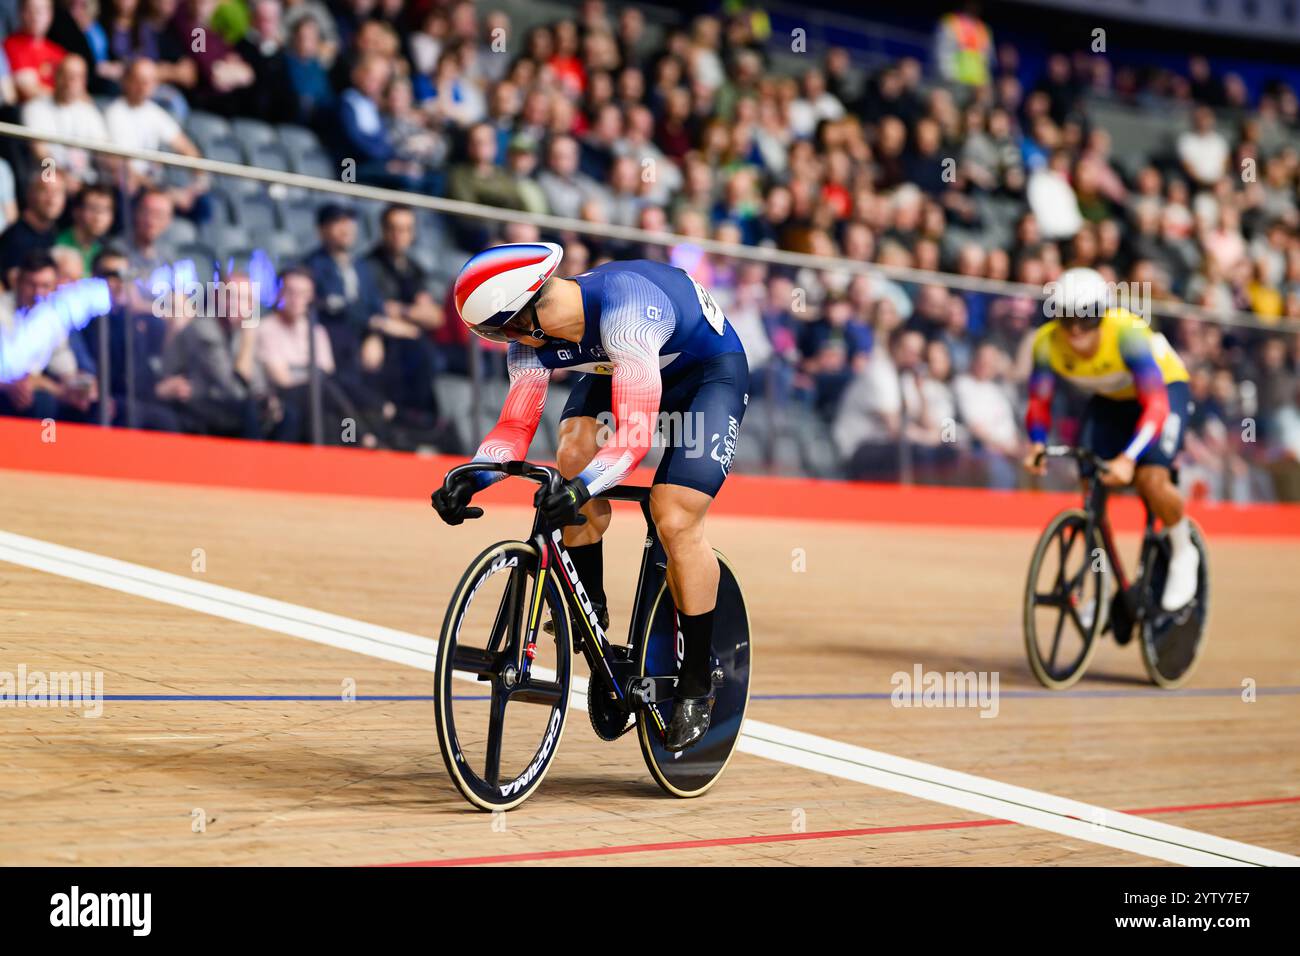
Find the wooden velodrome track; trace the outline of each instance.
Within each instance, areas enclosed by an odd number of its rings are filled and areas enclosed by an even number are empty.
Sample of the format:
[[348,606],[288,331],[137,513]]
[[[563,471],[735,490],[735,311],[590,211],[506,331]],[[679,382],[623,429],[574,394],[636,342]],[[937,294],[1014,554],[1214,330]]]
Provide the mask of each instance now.
[[[1084,681],[1062,694],[1039,690],[1023,661],[1019,597],[1036,530],[1062,502],[1054,496],[862,489],[734,477],[709,523],[713,543],[730,555],[746,588],[756,642],[751,724],[723,780],[701,800],[667,798],[647,775],[633,735],[604,744],[572,706],[558,758],[536,796],[501,820],[473,811],[455,791],[435,751],[430,647],[452,587],[471,556],[491,541],[527,532],[526,489],[493,489],[486,518],[452,530],[435,521],[426,497],[446,462],[360,452],[287,449],[60,426],[56,443],[41,443],[39,424],[0,422],[0,672],[102,671],[105,700],[98,720],[70,708],[0,707],[0,860],[10,864],[383,864],[445,861],[628,864],[1295,864],[1300,851],[1300,675],[1295,571],[1300,554],[1300,518],[1290,509],[1200,509],[1210,542],[1214,589],[1208,648],[1187,691],[1159,692],[1147,686],[1136,648],[1104,644]],[[972,709],[891,707],[892,674],[922,670],[998,672],[1001,695],[993,720]],[[636,512],[619,511],[605,552],[616,627],[625,616],[641,538]],[[1243,681],[1258,688],[1254,701],[1242,700]]]

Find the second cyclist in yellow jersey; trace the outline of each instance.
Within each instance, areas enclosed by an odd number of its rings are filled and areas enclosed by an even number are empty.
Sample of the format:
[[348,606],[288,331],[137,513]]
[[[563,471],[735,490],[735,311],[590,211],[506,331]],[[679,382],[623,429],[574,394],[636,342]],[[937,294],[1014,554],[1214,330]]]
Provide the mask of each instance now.
[[1107,462],[1107,469],[1099,478],[1108,485],[1121,486],[1133,483],[1169,532],[1172,554],[1162,603],[1169,611],[1183,606],[1194,596],[1199,560],[1183,510],[1183,501],[1170,475],[1192,407],[1186,367],[1164,336],[1152,330],[1142,318],[1123,308],[1105,308],[1110,290],[1101,275],[1090,269],[1072,269],[1060,278],[1065,293],[1064,316],[1045,323],[1035,334],[1026,424],[1033,447],[1025,465],[1038,474],[1045,468],[1039,456],[1048,439],[1055,383],[1059,378],[1092,395],[1086,409],[1078,443]]
[[1098,326],[1097,352],[1090,356],[1083,356],[1070,347],[1068,333],[1059,320],[1050,321],[1039,328],[1034,338],[1033,355],[1035,372],[1048,371],[1085,391],[1116,400],[1135,399],[1138,395],[1135,377],[1138,371],[1154,363],[1165,385],[1189,380],[1187,368],[1162,333],[1152,331],[1144,319],[1125,309],[1115,308],[1104,313]]

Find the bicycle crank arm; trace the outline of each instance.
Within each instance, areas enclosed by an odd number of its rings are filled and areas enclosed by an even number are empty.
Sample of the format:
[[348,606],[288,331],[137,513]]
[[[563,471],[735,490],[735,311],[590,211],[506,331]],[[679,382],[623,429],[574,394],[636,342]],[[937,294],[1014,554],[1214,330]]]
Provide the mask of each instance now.
[[677,678],[664,676],[655,677],[635,677],[629,680],[626,685],[626,694],[628,698],[643,704],[653,704],[670,700],[674,697]]
[[[646,704],[665,702],[674,698],[677,681],[676,677],[664,676],[633,677],[625,683],[627,698]],[[725,675],[720,663],[715,660],[709,676],[713,687],[720,687],[725,681]]]

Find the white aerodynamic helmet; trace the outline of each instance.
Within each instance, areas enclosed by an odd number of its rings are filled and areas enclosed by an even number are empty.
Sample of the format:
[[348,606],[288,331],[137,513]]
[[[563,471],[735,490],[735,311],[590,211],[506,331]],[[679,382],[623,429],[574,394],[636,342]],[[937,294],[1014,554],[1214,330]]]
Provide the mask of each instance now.
[[1110,286],[1099,272],[1091,268],[1077,267],[1064,271],[1051,289],[1047,303],[1049,317],[1099,322],[1108,307],[1111,294]]
[[506,342],[514,338],[509,332],[528,333],[528,329],[506,329],[507,325],[529,302],[547,279],[554,275],[563,257],[563,248],[558,244],[546,242],[501,244],[477,253],[462,268],[454,284],[453,298],[461,318],[470,329],[482,337],[493,341]]

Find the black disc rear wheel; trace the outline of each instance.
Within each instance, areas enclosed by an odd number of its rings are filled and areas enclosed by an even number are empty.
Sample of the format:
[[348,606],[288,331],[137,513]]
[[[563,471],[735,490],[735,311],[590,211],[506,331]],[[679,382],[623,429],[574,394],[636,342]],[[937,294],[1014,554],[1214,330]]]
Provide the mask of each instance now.
[[[741,587],[725,557],[719,553],[720,576],[714,621],[713,656],[722,679],[714,688],[715,697],[710,726],[704,737],[690,748],[676,753],[667,751],[663,743],[663,729],[671,719],[674,702],[670,693],[666,699],[639,707],[637,716],[638,734],[645,763],[656,781],[670,795],[686,798],[702,795],[721,777],[740,738],[749,696],[752,651],[748,616]],[[644,677],[676,677],[683,657],[676,611],[666,583],[661,589],[653,607],[641,653],[640,674]]]
[[1209,574],[1207,553],[1200,529],[1193,523],[1191,529],[1192,541],[1200,556],[1196,596],[1188,605],[1174,612],[1165,612],[1159,604],[1164,589],[1169,555],[1169,546],[1166,536],[1162,534],[1149,558],[1152,563],[1148,601],[1149,610],[1141,630],[1141,648],[1144,666],[1151,681],[1161,688],[1173,689],[1183,685],[1190,677],[1203,648],[1209,608]]

